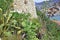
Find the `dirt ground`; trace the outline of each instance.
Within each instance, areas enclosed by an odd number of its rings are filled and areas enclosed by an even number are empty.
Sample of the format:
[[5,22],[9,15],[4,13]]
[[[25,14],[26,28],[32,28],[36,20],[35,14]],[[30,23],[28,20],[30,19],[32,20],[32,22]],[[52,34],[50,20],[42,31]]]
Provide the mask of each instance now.
[[53,22],[58,23],[56,24],[60,25],[60,21],[53,20]]

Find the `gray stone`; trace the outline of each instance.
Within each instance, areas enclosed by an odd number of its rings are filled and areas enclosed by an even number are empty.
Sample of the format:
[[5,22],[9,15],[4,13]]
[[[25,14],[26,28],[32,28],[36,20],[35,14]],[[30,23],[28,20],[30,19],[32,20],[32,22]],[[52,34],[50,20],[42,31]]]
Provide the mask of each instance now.
[[14,0],[14,4],[13,2],[14,7],[14,11],[16,11],[20,13],[24,12],[25,13],[30,13],[32,18],[37,18],[36,12],[35,5],[33,0]]

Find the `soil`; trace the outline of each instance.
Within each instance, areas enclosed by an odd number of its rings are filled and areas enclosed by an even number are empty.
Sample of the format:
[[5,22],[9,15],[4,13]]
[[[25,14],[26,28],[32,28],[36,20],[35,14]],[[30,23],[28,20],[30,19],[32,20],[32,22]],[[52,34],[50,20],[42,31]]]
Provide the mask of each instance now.
[[59,25],[60,25],[60,21],[52,20],[54,22],[58,24]]

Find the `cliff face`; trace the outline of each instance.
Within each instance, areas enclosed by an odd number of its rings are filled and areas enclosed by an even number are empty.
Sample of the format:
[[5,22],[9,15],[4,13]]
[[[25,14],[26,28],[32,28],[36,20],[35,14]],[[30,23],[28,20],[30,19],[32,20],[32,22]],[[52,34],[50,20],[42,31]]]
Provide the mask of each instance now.
[[13,2],[14,6],[14,11],[16,11],[20,13],[22,12],[29,13],[32,15],[30,16],[36,18],[37,17],[36,12],[35,5],[33,1],[34,0],[14,0],[14,4]]

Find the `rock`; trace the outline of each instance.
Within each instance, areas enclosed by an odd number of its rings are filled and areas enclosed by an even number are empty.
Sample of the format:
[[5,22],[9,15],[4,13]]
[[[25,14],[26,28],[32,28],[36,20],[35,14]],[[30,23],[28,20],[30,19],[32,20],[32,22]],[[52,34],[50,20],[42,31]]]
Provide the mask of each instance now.
[[36,18],[37,17],[36,12],[35,5],[33,1],[34,0],[14,0],[14,4],[13,2],[14,7],[14,11],[16,11],[20,13],[23,13],[21,12],[26,13],[30,13],[32,18]]

